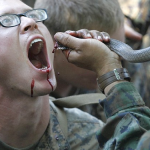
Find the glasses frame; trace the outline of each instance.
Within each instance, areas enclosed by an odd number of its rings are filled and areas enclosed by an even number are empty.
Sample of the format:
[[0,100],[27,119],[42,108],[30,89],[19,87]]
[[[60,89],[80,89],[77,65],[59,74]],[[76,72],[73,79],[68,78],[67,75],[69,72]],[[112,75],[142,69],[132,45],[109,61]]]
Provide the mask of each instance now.
[[[44,10],[47,16],[47,18],[43,20],[39,21],[37,21],[33,19],[35,22],[43,22],[48,19],[47,10],[46,9],[42,9],[38,8],[40,9],[35,9],[29,10],[24,13],[18,14],[13,14],[1,15],[0,17],[10,15],[15,15],[19,18],[20,23],[19,21],[19,24],[11,26],[7,26],[3,25],[0,21],[0,25],[7,28],[12,27],[19,26],[21,23],[21,19],[20,18],[23,16],[28,18],[26,15],[28,12],[36,10]],[[32,19],[31,17],[30,19]]]

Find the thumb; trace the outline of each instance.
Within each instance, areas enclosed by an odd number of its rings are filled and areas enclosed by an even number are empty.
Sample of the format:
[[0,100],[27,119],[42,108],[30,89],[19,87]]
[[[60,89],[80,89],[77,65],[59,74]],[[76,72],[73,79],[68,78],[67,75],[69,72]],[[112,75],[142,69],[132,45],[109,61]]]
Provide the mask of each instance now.
[[79,45],[81,44],[81,39],[75,37],[65,33],[59,32],[54,35],[54,39],[59,42],[66,47],[69,47],[71,49],[76,49],[78,46]]

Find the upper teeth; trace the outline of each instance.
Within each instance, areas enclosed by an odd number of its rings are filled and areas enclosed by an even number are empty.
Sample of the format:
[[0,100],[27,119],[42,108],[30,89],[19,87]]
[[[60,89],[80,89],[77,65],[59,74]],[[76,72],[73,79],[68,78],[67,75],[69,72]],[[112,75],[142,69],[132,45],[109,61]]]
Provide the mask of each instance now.
[[30,47],[32,47],[32,43],[33,44],[37,42],[42,42],[42,40],[40,39],[35,39],[30,43]]

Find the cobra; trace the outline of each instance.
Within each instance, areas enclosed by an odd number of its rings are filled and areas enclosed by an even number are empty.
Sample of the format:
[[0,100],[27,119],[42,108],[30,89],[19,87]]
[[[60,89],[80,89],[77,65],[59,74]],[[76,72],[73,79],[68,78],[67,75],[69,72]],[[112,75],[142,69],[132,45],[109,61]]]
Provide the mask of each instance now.
[[115,39],[110,39],[110,42],[106,44],[110,49],[119,55],[124,59],[127,61],[134,63],[140,63],[148,61],[150,61],[150,47],[148,47],[144,49],[134,50],[128,45],[122,42]]
[[[109,48],[120,56],[125,60],[133,63],[140,63],[150,61],[150,47],[144,49],[134,50],[128,45],[122,42],[115,39],[110,39],[110,42],[106,43],[105,43]],[[57,49],[62,50],[69,49],[69,48],[64,46],[58,42],[58,46]]]

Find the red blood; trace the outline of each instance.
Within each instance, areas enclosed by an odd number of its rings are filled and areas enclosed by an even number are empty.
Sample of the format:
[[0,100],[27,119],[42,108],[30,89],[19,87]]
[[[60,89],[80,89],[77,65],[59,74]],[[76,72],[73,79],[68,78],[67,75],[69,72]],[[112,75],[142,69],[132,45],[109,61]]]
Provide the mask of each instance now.
[[55,51],[55,47],[52,52],[53,54]]
[[49,83],[52,89],[53,92],[53,87],[50,81],[49,80],[49,69],[46,70],[47,74],[47,80]]
[[33,97],[33,90],[35,81],[33,80],[32,79],[31,86],[31,97]]

